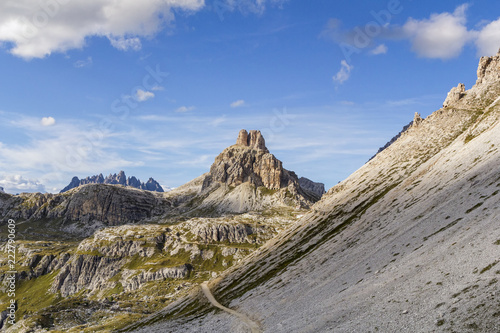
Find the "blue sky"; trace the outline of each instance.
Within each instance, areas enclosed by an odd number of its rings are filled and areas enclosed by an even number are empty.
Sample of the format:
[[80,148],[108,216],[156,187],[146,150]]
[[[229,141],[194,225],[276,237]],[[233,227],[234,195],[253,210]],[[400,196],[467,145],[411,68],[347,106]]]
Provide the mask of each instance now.
[[115,173],[122,170],[143,180],[153,177],[165,186],[176,187],[206,172],[219,152],[235,142],[239,129],[261,129],[268,147],[290,170],[331,187],[361,166],[418,112],[425,116],[440,108],[448,90],[462,81],[469,89],[475,82],[479,56],[494,55],[500,46],[500,3],[496,1],[457,2],[453,1],[397,1],[197,0],[89,1],[47,0],[37,1],[2,1],[0,8],[0,184],[9,193],[41,191],[57,192],[75,176]]

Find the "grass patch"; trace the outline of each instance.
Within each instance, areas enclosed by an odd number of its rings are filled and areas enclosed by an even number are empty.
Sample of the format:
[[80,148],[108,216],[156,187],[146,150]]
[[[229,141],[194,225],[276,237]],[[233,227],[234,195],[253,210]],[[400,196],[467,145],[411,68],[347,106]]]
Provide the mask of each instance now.
[[431,234],[430,235],[423,238],[423,241],[427,241],[430,238],[452,227],[457,224],[457,223],[463,219],[464,218],[458,218],[458,219],[441,228],[435,232]]
[[496,261],[492,263],[482,269],[479,273],[480,274],[482,274],[488,271],[498,263],[498,261]]
[[[18,306],[18,309],[16,313],[16,318],[21,318],[25,315],[32,315],[37,313],[47,307],[54,304],[61,299],[59,294],[50,293],[49,289],[55,276],[58,274],[59,270],[58,270],[48,274],[29,280],[20,281],[16,288],[16,298]],[[7,305],[7,294],[3,294],[0,298],[1,302]],[[1,309],[1,310],[5,310],[6,306]]]
[[483,204],[482,202],[477,204],[471,208],[465,211],[467,212],[464,213],[468,214],[475,210],[476,209],[482,206]]

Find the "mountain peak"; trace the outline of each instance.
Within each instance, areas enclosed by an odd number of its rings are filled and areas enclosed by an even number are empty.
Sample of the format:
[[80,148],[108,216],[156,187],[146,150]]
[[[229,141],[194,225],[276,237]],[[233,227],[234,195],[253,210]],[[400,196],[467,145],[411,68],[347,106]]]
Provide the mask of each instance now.
[[[231,194],[237,193],[241,196],[232,201],[240,203],[237,210],[243,211],[262,206],[266,200],[256,197],[256,190],[266,188],[263,193],[270,193],[275,195],[275,200],[289,205],[293,203],[297,206],[308,207],[320,198],[324,192],[324,185],[307,180],[303,180],[304,188],[300,185],[298,177],[295,173],[284,168],[282,162],[269,152],[265,145],[265,141],[260,131],[256,130],[247,131],[243,129],[239,133],[235,144],[225,149],[217,156],[208,173],[204,178],[201,192],[208,193],[217,193],[217,188],[239,188]],[[223,201],[227,199],[218,198],[211,201]]]
[[252,130],[248,132],[244,129],[242,129],[239,133],[237,138],[236,145],[242,146],[249,147],[253,149],[268,151],[265,144],[265,140],[260,131],[256,130]]

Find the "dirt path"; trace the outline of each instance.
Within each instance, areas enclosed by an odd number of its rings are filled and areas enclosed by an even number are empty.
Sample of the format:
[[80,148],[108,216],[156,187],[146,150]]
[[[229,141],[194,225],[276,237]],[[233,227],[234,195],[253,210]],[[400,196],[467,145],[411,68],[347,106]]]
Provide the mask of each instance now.
[[222,305],[215,299],[206,283],[201,283],[201,287],[205,295],[212,305],[239,318],[240,320],[244,322],[247,327],[249,328],[252,333],[260,333],[261,331],[258,324],[254,321],[249,318],[245,315],[237,312]]

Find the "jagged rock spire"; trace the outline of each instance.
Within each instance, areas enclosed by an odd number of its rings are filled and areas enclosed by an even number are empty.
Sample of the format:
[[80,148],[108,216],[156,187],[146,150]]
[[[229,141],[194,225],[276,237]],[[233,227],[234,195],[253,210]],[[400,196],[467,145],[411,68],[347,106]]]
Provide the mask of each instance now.
[[267,150],[265,143],[265,141],[260,131],[256,130],[252,130],[248,132],[244,129],[242,129],[239,133],[236,143],[236,145],[239,145],[249,147],[254,149],[263,150]]
[[454,104],[460,100],[461,98],[465,96],[465,86],[462,82],[456,87],[452,88],[448,94],[443,104],[443,107],[448,107]]

